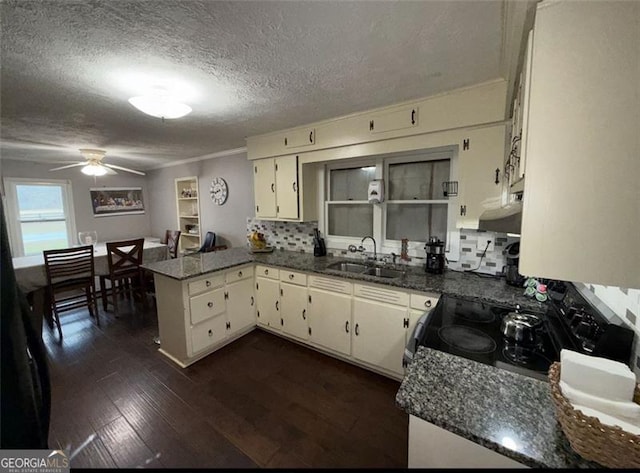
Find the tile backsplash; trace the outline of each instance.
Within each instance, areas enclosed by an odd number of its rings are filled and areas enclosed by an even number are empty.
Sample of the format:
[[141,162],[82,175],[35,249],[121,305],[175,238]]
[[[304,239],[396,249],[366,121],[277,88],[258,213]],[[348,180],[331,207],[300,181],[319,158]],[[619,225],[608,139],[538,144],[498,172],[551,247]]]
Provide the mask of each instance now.
[[[499,233],[462,229],[460,233],[460,256],[458,261],[448,261],[447,266],[454,270],[475,270],[480,273],[494,275],[502,273],[502,268],[507,264],[504,252],[506,246],[520,239]],[[264,233],[268,244],[282,250],[305,252],[313,253],[313,232],[317,227],[317,222],[290,222],[261,220],[249,217],[247,221],[247,234],[254,230]],[[476,249],[479,235],[490,238],[494,241],[494,251],[488,251],[481,262],[482,250]],[[328,254],[354,257],[347,252],[345,248],[328,248]],[[412,257],[409,265],[420,266],[425,264],[425,257]]]

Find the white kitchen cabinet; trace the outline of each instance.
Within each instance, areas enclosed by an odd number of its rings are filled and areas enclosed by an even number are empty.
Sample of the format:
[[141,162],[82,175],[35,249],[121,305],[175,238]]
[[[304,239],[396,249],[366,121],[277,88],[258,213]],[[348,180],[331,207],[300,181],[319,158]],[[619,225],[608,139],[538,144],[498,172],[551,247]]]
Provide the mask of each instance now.
[[524,465],[481,445],[428,422],[413,415],[409,415],[408,468],[434,468],[438,469],[451,468],[529,468]]
[[274,158],[254,160],[254,189],[256,217],[262,219],[275,220],[302,221],[317,220],[318,208],[316,166],[311,164],[299,167],[297,155]]
[[256,325],[256,319],[254,289],[254,282],[253,278],[247,278],[227,284],[226,288],[227,302],[226,300],[227,316],[229,324],[229,333],[234,334]]
[[279,331],[282,327],[281,318],[279,307],[280,302],[279,297],[279,281],[277,280],[261,277],[257,277],[256,282],[257,323]]
[[502,171],[505,159],[505,150],[506,128],[504,124],[470,130],[459,145],[458,157],[459,161],[459,187],[457,228],[478,229],[479,216],[486,210],[499,208],[501,204],[502,181],[503,177]]
[[303,128],[301,129],[296,129],[287,131],[283,133],[284,135],[283,141],[284,149],[294,149],[308,147],[312,146],[316,143],[315,138],[315,128]]
[[309,329],[307,317],[307,289],[306,284],[303,286],[280,282],[280,307],[282,326],[283,332],[300,339],[306,340],[309,336]]
[[519,270],[522,274],[547,278],[640,289],[640,252],[637,245],[640,232],[640,102],[638,88],[640,81],[640,2],[584,2],[558,1],[538,3],[534,28],[527,131],[526,160]]
[[352,353],[353,357],[367,363],[403,375],[402,359],[406,342],[406,336],[408,324],[407,308],[365,299],[354,297],[353,302],[353,324]]
[[308,292],[308,312],[310,335],[309,341],[312,343],[347,356],[351,356],[351,333],[352,329],[351,314],[352,296],[318,289],[309,287]]
[[192,352],[192,357],[203,351],[213,347],[223,341],[227,336],[227,321],[223,313],[191,327]]
[[388,111],[372,115],[369,121],[369,132],[373,134],[384,133],[392,131],[410,129],[418,126],[418,106],[413,107],[409,107],[398,110]]
[[274,218],[277,216],[276,207],[276,187],[275,164],[275,159],[270,158],[253,161],[254,171],[254,190],[256,218]]

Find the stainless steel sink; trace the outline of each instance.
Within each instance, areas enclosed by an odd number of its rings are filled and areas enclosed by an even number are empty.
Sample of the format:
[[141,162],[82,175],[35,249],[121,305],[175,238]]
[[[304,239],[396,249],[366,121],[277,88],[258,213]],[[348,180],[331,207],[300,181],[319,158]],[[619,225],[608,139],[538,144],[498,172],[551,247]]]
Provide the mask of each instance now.
[[338,263],[333,263],[327,266],[327,269],[335,270],[339,271],[355,273],[363,273],[368,267],[364,264],[359,263],[341,262],[336,262]]
[[402,271],[389,268],[379,267],[373,267],[366,270],[363,274],[385,278],[396,278],[401,276],[405,273]]

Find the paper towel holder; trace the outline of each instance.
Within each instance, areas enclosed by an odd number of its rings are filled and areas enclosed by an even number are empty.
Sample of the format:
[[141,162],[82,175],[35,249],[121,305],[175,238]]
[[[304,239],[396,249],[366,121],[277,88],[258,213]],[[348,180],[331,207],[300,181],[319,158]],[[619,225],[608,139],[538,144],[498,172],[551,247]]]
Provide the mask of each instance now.
[[384,190],[383,179],[376,179],[371,181],[370,182],[368,188],[368,202],[374,204],[378,204],[384,202]]

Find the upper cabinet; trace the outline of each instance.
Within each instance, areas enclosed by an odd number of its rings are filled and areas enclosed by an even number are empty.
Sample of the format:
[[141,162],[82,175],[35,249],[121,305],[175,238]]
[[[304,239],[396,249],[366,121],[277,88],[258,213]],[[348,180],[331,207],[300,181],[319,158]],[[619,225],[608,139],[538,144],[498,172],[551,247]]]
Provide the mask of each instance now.
[[247,138],[247,157],[252,160],[289,155],[293,153],[305,153],[357,144],[397,138],[492,123],[505,120],[507,81],[498,80],[414,101],[331,119],[309,125]]
[[282,220],[305,221],[317,219],[317,190],[315,174],[315,167],[312,165],[298,166],[298,155],[274,158],[268,158],[253,161],[254,169],[254,190],[256,217],[269,220]]
[[469,130],[459,147],[459,209],[457,209],[457,228],[478,229],[479,216],[486,210],[500,207],[501,199],[503,174],[502,169],[505,153],[506,126],[502,124],[489,127]]
[[398,110],[394,110],[389,112],[380,113],[373,115],[369,121],[369,129],[370,133],[375,134],[399,130],[403,130],[413,128],[418,125],[418,106]]
[[534,28],[528,114],[526,128],[526,162],[519,272],[540,277],[626,287],[640,288],[640,250],[638,246],[640,231],[640,91],[640,2],[585,2],[558,1],[539,3]]

